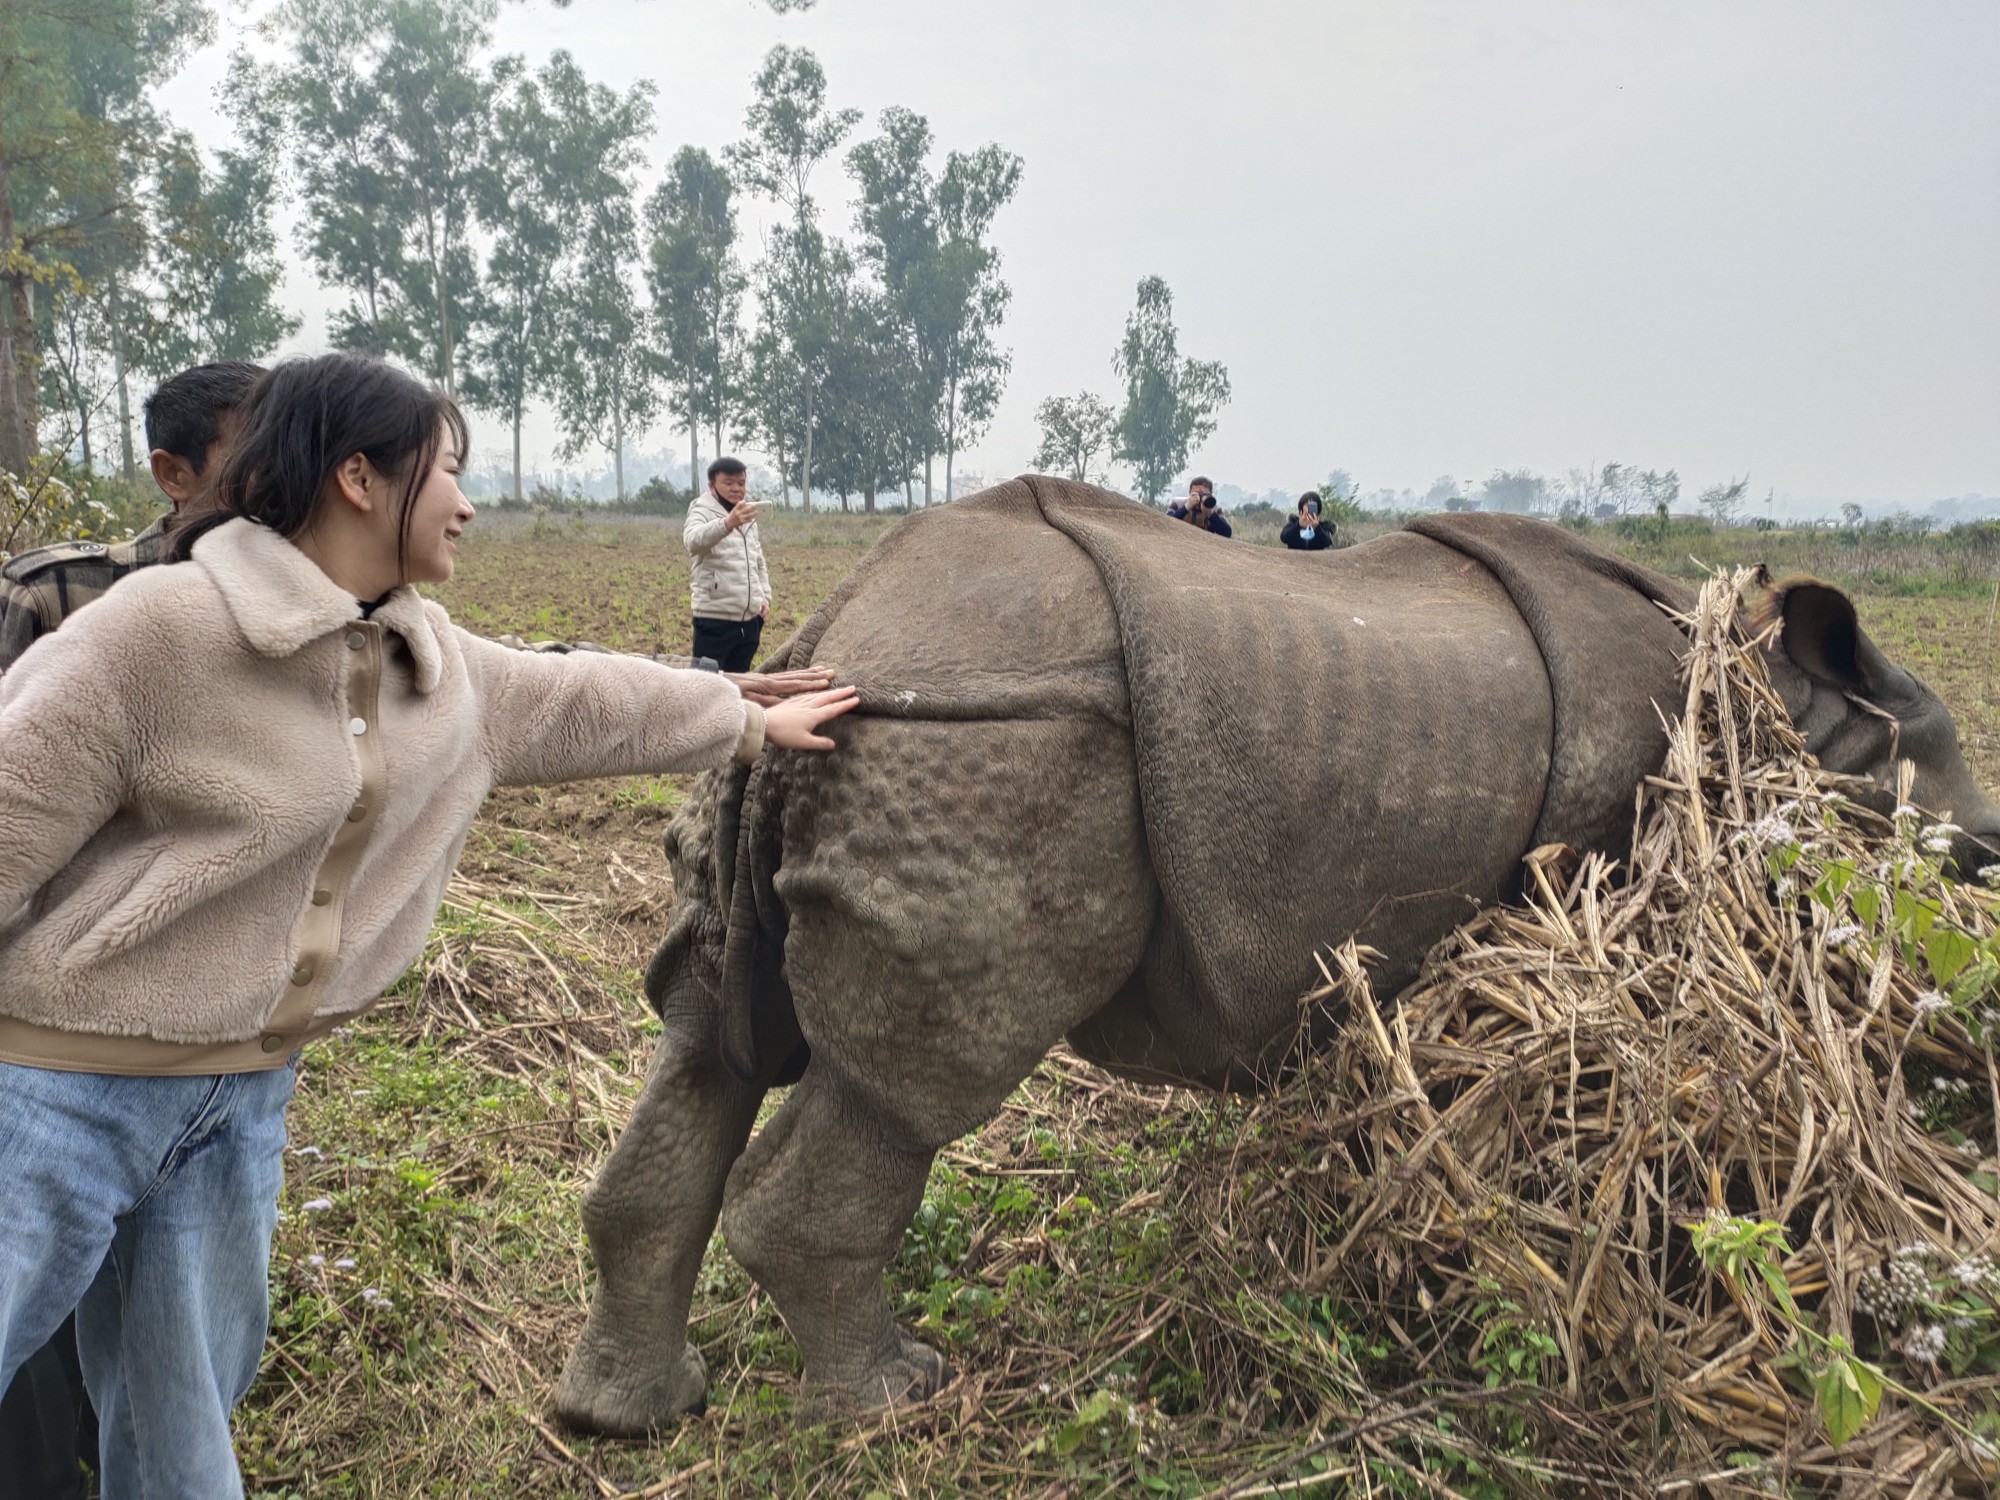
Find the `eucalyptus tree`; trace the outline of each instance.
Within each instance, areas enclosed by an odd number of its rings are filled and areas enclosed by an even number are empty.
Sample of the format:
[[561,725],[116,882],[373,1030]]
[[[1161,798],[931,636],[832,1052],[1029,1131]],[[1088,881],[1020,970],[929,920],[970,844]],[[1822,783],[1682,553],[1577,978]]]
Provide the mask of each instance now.
[[334,321],[334,339],[345,347],[404,356],[454,394],[469,357],[467,336],[482,294],[473,238],[496,82],[476,64],[488,44],[497,0],[284,0],[267,23],[287,51],[283,62],[263,67],[239,52],[228,93],[240,121],[263,148],[287,156],[303,207],[302,250],[324,281],[350,294]]
[[908,375],[914,364],[905,334],[883,294],[849,275],[832,298],[831,356],[825,384],[823,482],[839,496],[846,511],[850,494],[861,494],[865,513],[875,514],[880,490],[907,487],[911,469],[905,436],[913,419],[922,420],[923,412],[914,409],[919,393]]
[[716,454],[720,454],[742,352],[741,307],[746,278],[734,251],[737,228],[731,177],[706,151],[689,145],[675,154],[665,178],[645,205],[649,236],[647,278],[653,301],[653,319],[665,358],[665,382],[676,412],[689,434],[691,484],[700,485],[700,432],[705,423],[713,433]]
[[565,377],[560,356],[577,352],[563,340],[559,312],[577,295],[574,281],[565,289],[565,275],[578,269],[590,245],[585,232],[602,201],[629,199],[627,176],[638,160],[638,143],[650,125],[650,90],[639,87],[626,96],[587,80],[570,54],[558,50],[538,73],[530,73],[518,58],[503,58],[495,67],[496,98],[475,205],[490,238],[481,318],[473,331],[465,390],[472,403],[503,417],[511,429],[514,498],[522,498],[522,429],[527,405],[538,396],[554,395]]
[[618,144],[599,161],[598,190],[592,195],[581,221],[576,253],[563,275],[558,305],[553,394],[565,451],[574,456],[595,445],[611,452],[618,500],[625,500],[624,458],[628,440],[640,436],[660,413],[661,371],[651,319],[636,290],[641,262],[637,213],[631,175],[642,162],[637,143],[652,126],[651,85],[639,84],[621,98],[604,89],[598,108],[622,118]]
[[814,171],[835,151],[860,119],[859,110],[829,108],[824,71],[810,50],[779,45],[770,51],[753,83],[755,96],[746,114],[747,136],[726,149],[725,159],[743,185],[789,209],[792,224],[773,233],[766,259],[784,262],[765,266],[763,309],[784,320],[775,332],[797,361],[802,389],[800,481],[809,509],[813,478],[813,443],[819,387],[824,374],[833,254],[838,249],[818,229],[818,206],[809,189]]
[[0,5],[0,471],[26,473],[40,444],[37,375],[41,327],[47,323],[49,293],[61,284],[82,291],[73,261],[88,241],[121,238],[125,263],[104,289],[104,309],[116,329],[124,272],[144,242],[136,163],[159,129],[146,100],[150,88],[175,73],[187,52],[210,37],[214,18],[200,0],[8,0]]
[[154,212],[147,276],[157,291],[142,368],[160,379],[190,364],[232,359],[260,360],[296,331],[301,321],[278,304],[277,289],[284,275],[273,221],[278,191],[270,164],[253,153],[222,149],[211,166],[189,134],[175,131],[163,145],[154,181]]
[[789,464],[796,421],[805,404],[804,377],[777,329],[768,319],[762,321],[745,343],[736,393],[741,435],[776,459],[782,505],[789,510],[791,470]]
[[1191,448],[1214,432],[1217,413],[1229,398],[1231,384],[1221,363],[1181,357],[1172,316],[1172,295],[1163,278],[1150,275],[1138,284],[1136,306],[1127,321],[1124,337],[1114,355],[1114,367],[1126,382],[1126,398],[1118,420],[1116,459],[1131,466],[1140,495],[1150,505],[1186,466]]
[[1117,416],[1110,404],[1094,394],[1086,392],[1073,397],[1050,397],[1041,402],[1034,413],[1042,438],[1031,462],[1042,471],[1065,474],[1079,482],[1102,482],[1103,474],[1097,466],[1099,455],[1109,453],[1116,436]]
[[971,153],[948,152],[941,172],[934,174],[927,163],[934,140],[926,119],[904,108],[884,111],[880,136],[856,145],[847,162],[861,192],[858,205],[863,257],[881,278],[890,310],[910,333],[917,381],[925,394],[914,433],[924,458],[926,504],[932,497],[930,458],[941,449],[946,459],[945,493],[949,498],[956,451],[977,439],[993,414],[1010,362],[994,342],[1011,294],[998,272],[999,256],[985,240],[995,216],[1018,191],[1022,160],[992,143]]

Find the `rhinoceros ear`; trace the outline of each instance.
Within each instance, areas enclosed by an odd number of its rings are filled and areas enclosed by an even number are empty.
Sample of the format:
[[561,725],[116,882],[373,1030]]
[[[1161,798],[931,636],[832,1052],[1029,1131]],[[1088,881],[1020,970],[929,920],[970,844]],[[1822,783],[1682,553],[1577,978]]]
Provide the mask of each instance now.
[[1867,648],[1851,601],[1841,589],[1811,580],[1800,580],[1783,588],[1780,606],[1784,623],[1780,646],[1797,666],[1816,679],[1847,689],[1866,690],[1869,684],[1863,656]]
[[1782,593],[1775,586],[1771,575],[1764,564],[1758,563],[1740,585],[1738,596],[1744,623],[1751,637],[1760,637],[1777,621],[1782,605]]

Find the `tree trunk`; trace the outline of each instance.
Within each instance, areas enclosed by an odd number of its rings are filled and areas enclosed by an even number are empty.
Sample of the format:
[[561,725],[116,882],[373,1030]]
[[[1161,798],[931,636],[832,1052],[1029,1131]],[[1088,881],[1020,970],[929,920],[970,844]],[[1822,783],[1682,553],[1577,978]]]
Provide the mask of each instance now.
[[513,442],[513,496],[517,505],[523,503],[522,462],[521,458],[522,444],[522,430],[524,414],[524,402],[516,401],[514,405],[512,426]]
[[[34,328],[24,268],[7,276],[5,305],[0,307],[0,471],[25,477],[39,444],[32,375],[34,356]],[[0,153],[0,257],[15,252],[16,227],[11,196],[11,172],[6,156]]]
[[947,404],[945,434],[946,452],[944,500],[948,503],[953,499],[953,472],[955,457],[956,395],[956,381],[955,376],[947,385]]
[[801,474],[802,501],[804,510],[809,514],[812,508],[811,502],[812,486],[811,480],[814,437],[814,390],[809,382],[806,391],[805,423]]
[[871,476],[864,489],[864,513],[873,516],[876,512],[876,486],[874,480]]
[[933,472],[932,467],[933,455],[927,450],[924,456],[924,497],[923,504],[925,508],[929,508],[933,502]]
[[614,471],[617,502],[621,507],[625,501],[625,489],[623,459],[623,420],[622,403],[614,399],[612,406]]
[[700,426],[698,416],[691,398],[688,412],[690,445],[690,496],[701,494],[702,482],[699,461],[699,436]]
[[127,361],[125,355],[121,308],[118,283],[114,277],[110,286],[110,317],[113,351],[114,371],[118,408],[121,472],[128,483],[136,483],[136,467],[133,450]]

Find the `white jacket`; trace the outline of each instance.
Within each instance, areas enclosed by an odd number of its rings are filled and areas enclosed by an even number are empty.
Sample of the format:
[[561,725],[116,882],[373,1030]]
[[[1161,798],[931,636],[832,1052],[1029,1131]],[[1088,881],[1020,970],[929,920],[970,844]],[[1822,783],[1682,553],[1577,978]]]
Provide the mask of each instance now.
[[731,531],[727,524],[729,512],[711,489],[692,501],[683,529],[683,541],[691,556],[692,615],[699,618],[739,621],[755,618],[771,602],[771,591],[757,521]]

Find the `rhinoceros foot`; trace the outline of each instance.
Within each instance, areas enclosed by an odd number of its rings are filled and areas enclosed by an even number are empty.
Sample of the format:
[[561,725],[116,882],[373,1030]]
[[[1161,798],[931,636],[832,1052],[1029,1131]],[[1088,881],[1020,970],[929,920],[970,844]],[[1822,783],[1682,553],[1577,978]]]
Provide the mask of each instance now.
[[828,1414],[872,1412],[915,1405],[938,1393],[950,1380],[952,1371],[941,1353],[898,1329],[899,1346],[895,1352],[856,1375],[842,1379],[818,1378],[808,1369],[805,1385],[809,1404]]
[[642,1365],[631,1348],[611,1348],[588,1328],[567,1361],[554,1396],[554,1411],[559,1420],[573,1429],[612,1437],[642,1437],[674,1425],[683,1415],[699,1415],[707,1406],[707,1372],[702,1356],[684,1342],[677,1356],[658,1362],[648,1357]]

